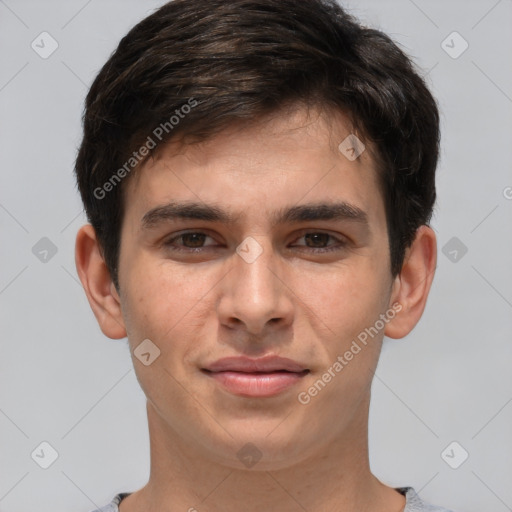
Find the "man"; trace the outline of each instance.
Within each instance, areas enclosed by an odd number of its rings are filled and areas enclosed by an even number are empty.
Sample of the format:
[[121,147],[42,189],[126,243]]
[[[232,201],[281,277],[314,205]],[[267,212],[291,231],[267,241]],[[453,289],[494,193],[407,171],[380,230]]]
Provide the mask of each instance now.
[[119,494],[102,511],[138,512],[213,511],[357,511],[390,512],[443,509],[424,504],[412,488],[393,489],[378,480],[369,469],[367,436],[370,389],[384,336],[401,339],[413,329],[423,313],[436,265],[436,237],[428,225],[435,200],[435,175],[439,146],[439,117],[436,102],[408,59],[384,33],[363,27],[330,0],[177,0],[165,5],[130,31],[97,76],[86,98],[83,139],[75,166],[78,183],[90,224],[79,229],[76,245],[76,265],[87,296],[104,335],[118,340],[127,336],[137,377],[146,396],[151,449],[151,470],[148,484],[136,492]]

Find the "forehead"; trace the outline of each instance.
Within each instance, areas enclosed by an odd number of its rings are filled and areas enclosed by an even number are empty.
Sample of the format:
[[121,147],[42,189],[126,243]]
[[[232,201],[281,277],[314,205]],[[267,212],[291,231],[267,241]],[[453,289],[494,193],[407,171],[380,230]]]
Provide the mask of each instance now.
[[354,142],[349,120],[341,112],[329,117],[314,110],[297,109],[292,111],[278,113],[246,126],[235,125],[201,143],[187,145],[172,141],[158,148],[152,157],[129,178],[125,192],[125,210],[134,212],[140,222],[149,209],[178,201],[224,204],[233,216],[243,219],[253,210],[261,216],[266,212],[274,221],[278,203],[290,206],[307,202],[336,201],[340,199],[376,215],[382,213],[383,203],[378,181],[372,144],[354,148],[363,152],[357,157],[347,151]]

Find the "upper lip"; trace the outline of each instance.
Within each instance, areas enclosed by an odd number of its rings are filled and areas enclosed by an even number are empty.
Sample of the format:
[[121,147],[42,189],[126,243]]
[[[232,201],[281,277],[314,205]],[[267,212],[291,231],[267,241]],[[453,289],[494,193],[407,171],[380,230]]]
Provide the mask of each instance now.
[[251,373],[254,372],[272,372],[276,371],[303,372],[307,370],[304,366],[290,359],[276,356],[271,356],[255,359],[242,356],[236,357],[228,357],[220,359],[202,369],[214,372],[230,371]]

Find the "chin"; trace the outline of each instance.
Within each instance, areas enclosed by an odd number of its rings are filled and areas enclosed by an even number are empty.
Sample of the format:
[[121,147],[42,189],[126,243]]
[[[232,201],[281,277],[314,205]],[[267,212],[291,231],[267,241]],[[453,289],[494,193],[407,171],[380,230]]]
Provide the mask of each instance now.
[[226,428],[229,432],[237,432],[232,436],[225,437],[217,443],[209,445],[210,450],[213,446],[214,452],[213,456],[220,463],[233,469],[246,469],[252,471],[275,471],[291,467],[305,460],[311,455],[317,452],[319,435],[314,435],[309,439],[302,436],[298,438],[298,433],[304,430],[300,428],[284,428],[282,424],[276,429],[277,424],[274,420],[271,425],[268,421],[259,428],[253,424],[245,430],[239,425],[233,430]]

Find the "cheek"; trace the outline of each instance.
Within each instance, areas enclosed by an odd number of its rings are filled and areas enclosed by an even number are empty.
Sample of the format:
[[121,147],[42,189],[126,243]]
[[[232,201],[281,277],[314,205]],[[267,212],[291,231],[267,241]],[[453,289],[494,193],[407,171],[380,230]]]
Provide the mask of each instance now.
[[[142,263],[131,267],[131,273],[124,282],[123,311],[134,368],[139,384],[148,398],[157,409],[171,403],[183,405],[183,392],[178,382],[183,380],[183,361],[187,359],[187,353],[191,349],[190,338],[195,333],[190,329],[191,317],[194,313],[194,306],[201,296],[200,290],[184,284],[179,272],[169,272],[160,265]],[[158,349],[158,357],[147,366],[137,358],[137,347],[148,338]]]
[[207,277],[200,278],[199,273],[175,266],[166,265],[166,261],[158,263],[140,258],[141,261],[131,267],[131,272],[126,281],[123,307],[128,335],[132,347],[145,338],[150,338],[164,354],[172,346],[174,354],[181,351],[180,346],[188,348],[187,337],[193,336],[195,329],[202,325],[205,313],[213,308],[211,301],[212,293],[207,293],[212,287]]
[[374,330],[380,314],[385,312],[387,292],[385,279],[379,279],[379,274],[359,271],[354,268],[341,272],[333,273],[326,279],[309,279],[304,282],[304,311],[310,310],[315,314],[310,316],[313,334],[316,338],[314,360],[323,362],[315,378],[329,383],[324,387],[313,383],[314,389],[309,388],[313,393],[322,388],[321,397],[316,403],[322,408],[327,404],[336,403],[340,405],[339,412],[332,410],[332,415],[345,414],[348,408],[361,400],[371,383],[382,345],[383,329]]
[[387,283],[383,277],[365,266],[352,266],[349,265],[313,276],[303,273],[297,285],[298,295],[309,310],[341,341],[357,335],[364,328],[373,325],[387,303]]

